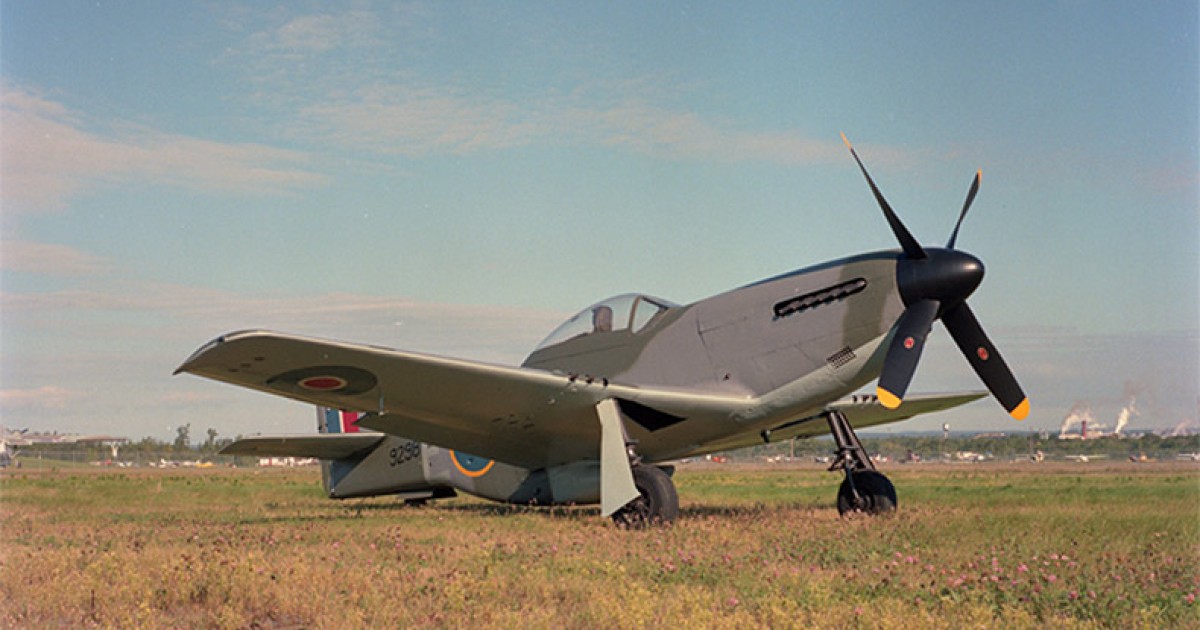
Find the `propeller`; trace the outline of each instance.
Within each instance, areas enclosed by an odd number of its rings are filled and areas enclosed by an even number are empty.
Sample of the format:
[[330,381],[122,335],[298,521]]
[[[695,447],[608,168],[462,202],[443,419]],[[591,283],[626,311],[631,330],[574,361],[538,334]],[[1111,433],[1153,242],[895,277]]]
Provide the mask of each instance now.
[[858,165],[903,251],[897,262],[897,284],[905,309],[896,324],[877,385],[877,397],[886,408],[894,409],[900,406],[914,374],[933,322],[940,318],[959,348],[984,384],[1008,413],[1018,420],[1026,418],[1029,411],[1028,400],[999,352],[991,342],[966,302],[982,280],[985,268],[979,258],[954,249],[960,228],[978,192],[982,173],[977,171],[949,240],[945,248],[925,248],[912,236],[881,193],[848,139],[842,133],[842,138]]

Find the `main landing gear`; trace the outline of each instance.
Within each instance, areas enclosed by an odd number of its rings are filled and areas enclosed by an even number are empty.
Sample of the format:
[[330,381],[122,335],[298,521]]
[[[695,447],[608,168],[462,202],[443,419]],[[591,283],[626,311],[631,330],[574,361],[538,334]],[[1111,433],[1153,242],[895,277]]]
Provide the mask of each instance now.
[[667,524],[673,522],[678,517],[679,507],[676,490],[668,472],[657,466],[639,463],[632,467],[634,483],[640,496],[611,515],[614,523],[620,527],[631,529],[640,529],[647,526]]
[[887,477],[877,471],[846,418],[840,411],[831,411],[825,415],[837,447],[835,460],[830,467],[830,471],[841,469],[845,474],[845,478],[838,491],[837,502],[839,514],[844,515],[849,512],[861,512],[869,514],[879,514],[894,511],[897,505],[896,493],[894,487]]

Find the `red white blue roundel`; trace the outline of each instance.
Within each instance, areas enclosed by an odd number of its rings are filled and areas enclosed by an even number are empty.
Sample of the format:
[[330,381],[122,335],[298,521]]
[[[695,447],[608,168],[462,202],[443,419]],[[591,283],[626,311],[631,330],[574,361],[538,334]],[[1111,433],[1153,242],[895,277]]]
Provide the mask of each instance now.
[[351,366],[317,366],[295,370],[276,375],[267,380],[267,384],[279,389],[294,393],[331,394],[342,396],[353,396],[365,393],[375,388],[379,382],[376,376],[367,370]]

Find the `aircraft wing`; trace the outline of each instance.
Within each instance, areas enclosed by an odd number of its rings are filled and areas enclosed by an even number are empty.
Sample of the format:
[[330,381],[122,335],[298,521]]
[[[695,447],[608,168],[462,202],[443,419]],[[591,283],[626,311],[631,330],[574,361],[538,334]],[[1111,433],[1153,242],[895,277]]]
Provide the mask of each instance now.
[[346,433],[342,434],[301,434],[253,436],[237,440],[221,449],[220,453],[226,455],[244,455],[266,457],[308,457],[333,460],[347,458],[372,448],[385,439],[385,435],[380,433]]
[[681,417],[728,417],[748,403],[742,399],[593,382],[534,369],[511,367],[263,331],[246,331],[227,334],[200,348],[176,370],[317,405],[367,413],[357,421],[358,426],[532,469],[599,457],[600,427],[595,407],[600,400],[619,397]]
[[943,394],[920,394],[906,397],[900,407],[893,409],[885,408],[875,396],[844,399],[832,402],[826,406],[826,410],[838,410],[844,414],[855,429],[907,420],[917,415],[950,409],[982,398],[988,395],[988,391],[974,391],[970,392]]

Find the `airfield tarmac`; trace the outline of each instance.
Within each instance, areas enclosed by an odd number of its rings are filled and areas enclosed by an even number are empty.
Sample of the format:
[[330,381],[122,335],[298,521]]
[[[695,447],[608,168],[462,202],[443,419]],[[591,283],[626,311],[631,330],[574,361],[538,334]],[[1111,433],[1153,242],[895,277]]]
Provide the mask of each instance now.
[[832,502],[839,478],[819,464],[687,464],[676,473],[683,515],[674,527],[634,532],[617,530],[591,507],[534,509],[461,498],[415,509],[385,498],[338,502],[323,499],[316,469],[11,469],[0,474],[0,626],[252,627],[517,627],[771,626],[1200,627],[1195,600],[1200,593],[1200,466],[1193,462],[1092,462],[884,465],[899,490],[900,511],[886,518],[839,518]]

